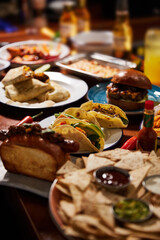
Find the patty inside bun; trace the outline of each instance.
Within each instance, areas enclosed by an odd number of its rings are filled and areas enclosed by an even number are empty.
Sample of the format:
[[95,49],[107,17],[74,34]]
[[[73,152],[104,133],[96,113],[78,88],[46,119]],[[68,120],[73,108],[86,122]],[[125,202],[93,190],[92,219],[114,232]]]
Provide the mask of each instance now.
[[107,89],[106,94],[108,103],[113,104],[117,106],[126,111],[132,110],[136,110],[144,108],[145,102],[148,98],[148,89],[152,89],[152,85],[150,81],[145,74],[137,70],[129,69],[125,70],[122,70],[112,78],[111,82],[107,87]]

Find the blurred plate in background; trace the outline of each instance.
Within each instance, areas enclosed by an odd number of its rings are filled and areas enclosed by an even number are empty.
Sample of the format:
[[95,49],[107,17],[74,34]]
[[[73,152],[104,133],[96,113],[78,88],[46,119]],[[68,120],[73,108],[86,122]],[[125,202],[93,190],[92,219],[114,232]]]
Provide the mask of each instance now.
[[22,41],[9,44],[6,45],[0,48],[0,59],[7,60],[11,59],[10,58],[10,54],[8,50],[6,49],[11,48],[19,48],[23,46],[29,46],[27,47],[36,46],[45,46],[49,48],[49,54],[47,58],[45,59],[41,59],[33,61],[27,61],[15,62],[12,60],[10,60],[11,64],[11,67],[17,67],[21,65],[27,65],[31,67],[33,69],[37,68],[44,64],[49,63],[53,66],[56,63],[54,62],[62,59],[70,54],[70,50],[69,47],[63,44],[57,42],[45,40],[28,40],[26,41]]
[[79,52],[87,52],[85,53],[94,52],[99,52],[111,55],[112,53],[113,38],[113,34],[112,31],[91,31],[87,32],[82,32],[71,38],[71,41],[73,45],[77,50]]

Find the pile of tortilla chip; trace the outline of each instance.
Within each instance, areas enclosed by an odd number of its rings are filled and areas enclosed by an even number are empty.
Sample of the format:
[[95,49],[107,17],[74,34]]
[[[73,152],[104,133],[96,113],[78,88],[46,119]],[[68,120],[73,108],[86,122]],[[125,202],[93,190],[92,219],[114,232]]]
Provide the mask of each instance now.
[[[160,158],[154,151],[150,153],[143,153],[139,151],[132,151],[116,148],[117,149],[91,154],[87,157],[77,158],[74,163],[68,160],[57,172],[57,182],[55,186],[59,194],[58,207],[57,211],[63,223],[63,229],[65,234],[79,239],[101,240],[116,239],[120,240],[123,239],[127,240],[154,239],[160,239],[160,195],[157,201],[155,194],[147,192],[144,188],[142,184],[143,179],[147,176],[156,174],[160,174]],[[153,214],[150,219],[142,223],[124,223],[119,224],[115,219],[112,210],[112,205],[120,200],[128,197],[139,198],[148,202],[152,208]],[[121,193],[116,193],[110,192],[96,182],[93,176],[93,171],[103,166],[116,166],[126,170],[131,174],[131,183],[125,192]]]

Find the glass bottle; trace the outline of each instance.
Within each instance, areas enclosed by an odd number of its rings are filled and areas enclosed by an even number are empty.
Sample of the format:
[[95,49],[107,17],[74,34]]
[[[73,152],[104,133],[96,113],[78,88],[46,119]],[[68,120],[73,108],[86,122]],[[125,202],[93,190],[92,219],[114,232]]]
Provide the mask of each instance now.
[[150,80],[152,84],[160,86],[160,28],[151,28],[149,29],[148,29],[145,35],[145,43],[144,62],[144,72],[148,77]]
[[128,0],[117,0],[116,5],[116,13],[115,11],[116,17],[115,24],[113,30],[113,55],[116,57],[124,59],[130,59],[130,55],[132,50],[132,29],[130,25],[129,17]]
[[152,151],[152,150],[156,151],[157,147],[157,134],[154,130],[153,128],[154,116],[154,102],[149,100],[145,102],[145,107],[144,114],[143,125],[142,129],[138,132],[137,139],[137,144],[136,149],[142,151]]
[[70,38],[76,35],[77,33],[77,19],[73,9],[74,3],[73,1],[65,1],[64,4],[64,8],[62,12],[62,14],[60,18],[59,27],[61,42],[65,43],[67,44]]
[[77,4],[75,9],[75,13],[77,18],[77,27],[78,32],[89,31],[90,29],[90,14],[86,6],[86,0],[77,0]]
[[33,24],[32,26],[37,28],[39,29],[43,27],[46,27],[48,23],[47,22],[46,9],[46,5],[47,1],[45,0],[31,0],[31,2],[33,10],[33,19],[32,24]]

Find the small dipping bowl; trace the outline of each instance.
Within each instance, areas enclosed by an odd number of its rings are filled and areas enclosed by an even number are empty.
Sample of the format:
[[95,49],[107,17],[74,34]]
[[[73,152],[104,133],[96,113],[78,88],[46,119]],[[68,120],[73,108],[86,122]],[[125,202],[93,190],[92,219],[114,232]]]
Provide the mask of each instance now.
[[112,166],[105,166],[107,167],[102,167],[94,171],[93,175],[98,183],[103,186],[108,190],[113,192],[117,192],[122,191],[126,189],[130,183],[130,174],[126,171],[120,168]]
[[155,194],[160,195],[160,175],[152,175],[147,177],[143,180],[142,184],[146,190],[150,192]]
[[123,222],[138,223],[143,222],[147,220],[152,216],[152,212],[149,205],[146,202],[139,199],[132,198],[128,198],[128,199],[121,200],[117,202],[117,203],[113,205],[113,213],[116,220]]

